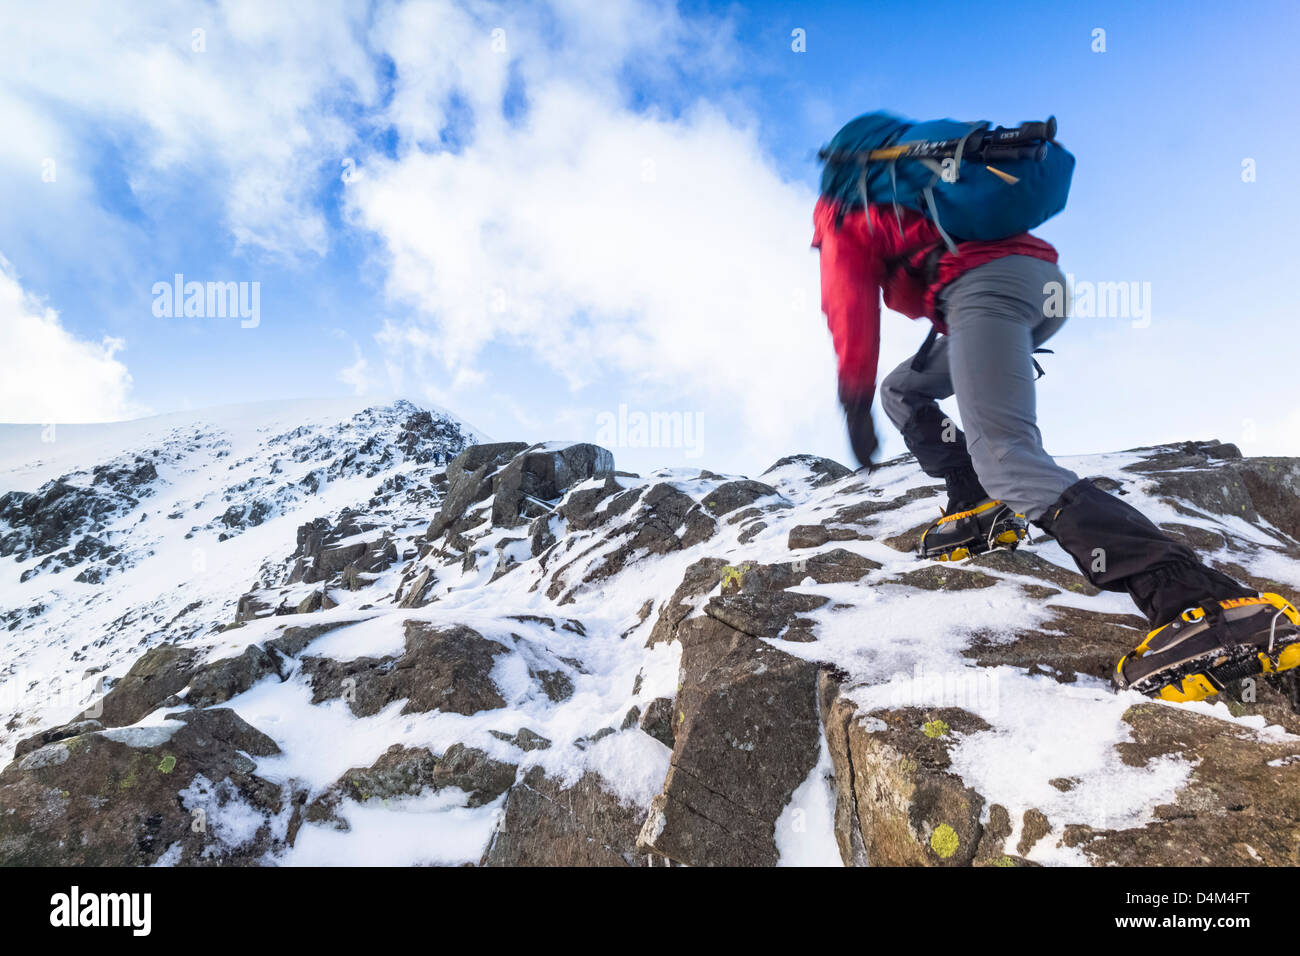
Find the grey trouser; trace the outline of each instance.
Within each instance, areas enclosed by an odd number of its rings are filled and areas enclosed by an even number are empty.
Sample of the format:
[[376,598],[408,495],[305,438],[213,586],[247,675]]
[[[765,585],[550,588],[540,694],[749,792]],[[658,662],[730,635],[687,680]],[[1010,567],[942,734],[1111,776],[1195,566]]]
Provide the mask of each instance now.
[[[908,444],[926,473],[938,474],[962,457],[961,433],[954,426],[917,438],[916,420],[937,415],[937,401],[954,395],[966,433],[964,448],[985,491],[1031,519],[1038,518],[1079,476],[1057,464],[1045,451],[1036,421],[1035,371],[1031,352],[1058,331],[1066,320],[1065,309],[1048,309],[1045,285],[1056,282],[1063,291],[1066,279],[1054,264],[1028,256],[1007,256],[974,268],[943,288],[938,298],[949,332],[935,341],[922,367],[915,371],[910,357],[881,382],[881,403],[887,416],[908,438]],[[1052,302],[1064,300],[1060,292]]]

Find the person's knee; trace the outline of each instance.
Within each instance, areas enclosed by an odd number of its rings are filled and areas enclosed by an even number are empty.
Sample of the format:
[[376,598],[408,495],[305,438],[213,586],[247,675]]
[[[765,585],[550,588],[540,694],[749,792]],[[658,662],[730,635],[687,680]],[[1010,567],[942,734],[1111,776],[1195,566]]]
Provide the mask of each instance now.
[[1047,316],[1033,329],[1032,336],[1033,346],[1037,348],[1049,340],[1061,330],[1067,320],[1067,316]]
[[978,467],[982,467],[989,471],[1015,470],[1017,463],[1035,457],[1035,452],[1039,450],[1035,426],[1031,423],[1007,421],[992,419],[987,416],[976,416],[974,421],[968,423],[972,453]]
[[912,413],[913,409],[904,386],[904,376],[899,376],[897,370],[886,377],[880,385],[880,397],[882,410],[889,419],[896,427],[901,428]]

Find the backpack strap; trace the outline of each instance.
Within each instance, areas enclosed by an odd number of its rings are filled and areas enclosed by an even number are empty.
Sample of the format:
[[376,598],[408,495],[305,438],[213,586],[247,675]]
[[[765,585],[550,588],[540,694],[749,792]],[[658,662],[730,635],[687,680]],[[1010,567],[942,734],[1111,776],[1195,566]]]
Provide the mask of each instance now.
[[893,209],[900,238],[904,235],[901,212],[897,198],[897,179],[896,174],[897,160],[889,160],[889,170],[893,202]]
[[[944,243],[953,254],[957,254],[956,244],[944,228],[940,220],[933,194],[933,187],[942,176],[942,167],[933,160],[922,160],[934,173],[934,177],[922,192],[926,202],[930,217]],[[986,121],[968,122],[968,131],[957,143],[951,160],[958,176],[960,176],[960,168],[967,144],[973,136],[986,130],[990,124]]]
[[921,346],[915,354],[911,362],[910,367],[912,371],[919,372],[923,371],[930,352],[939,335],[937,327],[932,324],[929,333]]
[[[882,263],[887,276],[900,269],[912,278],[929,286],[934,284],[938,277],[938,263],[947,249],[943,242],[919,245],[903,252],[883,259]],[[914,264],[913,260],[921,250],[928,250],[918,263]]]
[[932,186],[928,186],[922,191],[930,213],[931,220],[946,246],[953,254],[957,254],[956,244],[943,227],[939,219],[934,199]]
[[866,186],[867,170],[867,166],[864,159],[861,163],[858,180],[858,185],[859,191],[863,204],[863,210],[867,225],[869,234],[874,232],[874,227],[871,221],[870,214],[870,205],[869,198]]

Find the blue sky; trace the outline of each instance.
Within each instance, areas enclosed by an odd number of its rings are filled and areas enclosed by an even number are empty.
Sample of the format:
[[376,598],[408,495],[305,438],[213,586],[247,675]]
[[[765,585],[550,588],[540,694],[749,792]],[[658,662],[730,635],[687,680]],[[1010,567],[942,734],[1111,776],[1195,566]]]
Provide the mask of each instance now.
[[[617,410],[693,415],[702,429],[690,446],[614,449],[622,466],[691,465],[754,473],[784,453],[811,451],[849,460],[834,401],[830,345],[817,301],[816,255],[807,248],[817,172],[810,153],[852,116],[873,109],[1009,123],[1054,114],[1078,163],[1069,208],[1041,229],[1078,281],[1150,283],[1150,318],[1076,317],[1052,343],[1039,406],[1048,449],[1063,455],[1204,436],[1239,442],[1248,454],[1300,454],[1289,335],[1297,326],[1290,266],[1300,134],[1287,119],[1298,77],[1294,4],[998,3],[661,4],[556,0],[555,4],[193,4],[98,6],[5,5],[0,105],[9,134],[0,154],[0,323],[0,420],[101,420],[233,402],[357,393],[441,403],[496,438],[592,438]],[[262,301],[256,329],[228,319],[156,317],[152,287],[179,272],[196,281],[258,282]],[[887,315],[883,365],[901,360],[924,337],[923,325]],[[806,32],[806,53],[792,50],[793,30]],[[1242,182],[1242,161],[1254,160],[1256,181]],[[889,454],[903,450],[882,419]]]

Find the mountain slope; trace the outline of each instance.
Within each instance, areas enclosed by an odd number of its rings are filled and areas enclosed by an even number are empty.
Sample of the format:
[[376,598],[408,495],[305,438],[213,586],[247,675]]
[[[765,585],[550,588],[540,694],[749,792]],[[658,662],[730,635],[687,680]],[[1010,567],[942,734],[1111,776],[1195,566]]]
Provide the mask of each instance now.
[[[5,747],[17,757],[0,775],[0,859],[8,862],[643,864],[1294,863],[1300,831],[1300,722],[1286,697],[1293,684],[1259,682],[1237,700],[1177,708],[1110,693],[1103,677],[1142,632],[1126,598],[1092,591],[1051,540],[953,566],[915,559],[916,536],[938,507],[940,489],[904,458],[865,476],[810,455],[783,459],[756,480],[690,471],[619,474],[609,451],[583,444],[487,444],[449,418],[400,403],[298,427],[181,425],[104,451],[51,490],[24,473],[27,495],[0,499],[0,579],[6,624]],[[1300,465],[1288,459],[1242,459],[1230,445],[1191,443],[1067,461],[1129,499],[1222,567],[1270,590],[1300,591]],[[52,678],[82,680],[74,692],[40,689]]]
[[85,702],[103,673],[125,670],[130,657],[163,640],[188,640],[231,616],[239,595],[264,573],[263,562],[291,550],[303,508],[314,514],[368,500],[384,478],[412,483],[401,499],[419,498],[419,482],[478,438],[474,432],[442,413],[431,414],[406,403],[370,410],[356,402],[292,402],[236,406],[104,426],[60,426],[53,442],[42,441],[46,430],[35,426],[5,426],[0,437],[1,486],[8,491],[0,499],[0,618],[5,680],[0,687],[0,754],[11,751],[15,735]]

